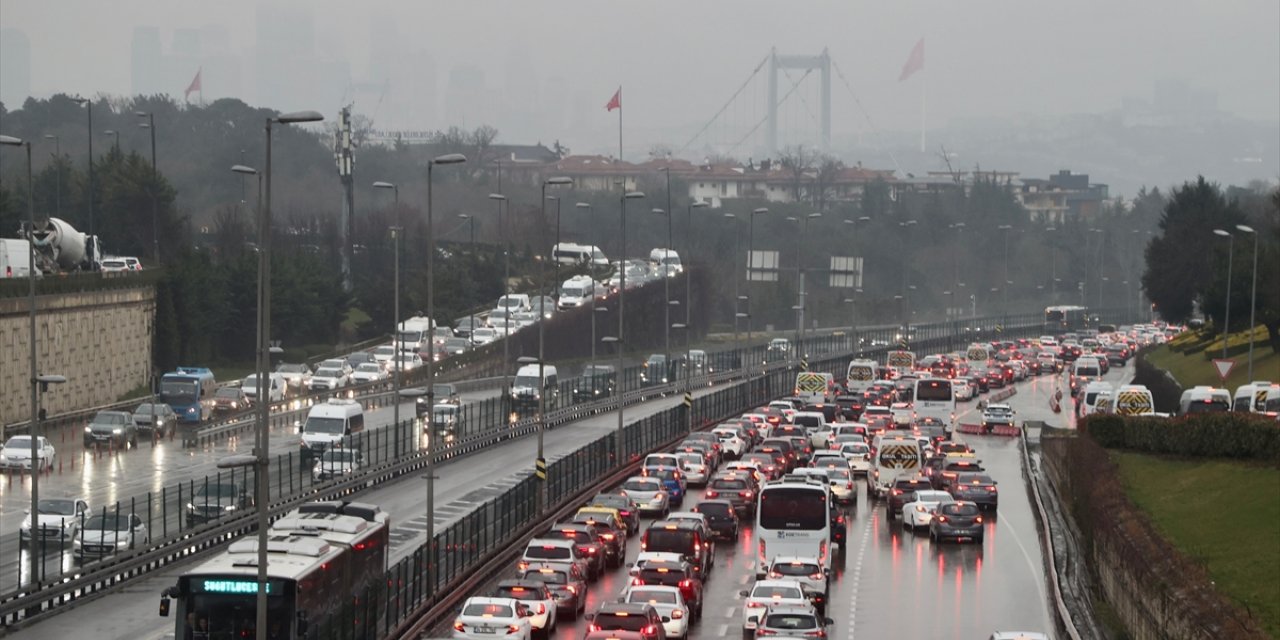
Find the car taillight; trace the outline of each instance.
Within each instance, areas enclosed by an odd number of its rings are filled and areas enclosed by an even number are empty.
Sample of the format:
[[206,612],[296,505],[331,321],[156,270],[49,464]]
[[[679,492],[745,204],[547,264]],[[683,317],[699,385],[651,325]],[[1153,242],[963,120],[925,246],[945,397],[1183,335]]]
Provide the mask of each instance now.
[[983,521],[982,517],[981,516],[977,516],[975,519],[975,523],[981,524]]
[[644,583],[643,579],[639,577],[634,577],[631,583],[633,585],[643,585]]
[[512,624],[507,626],[507,635],[518,633],[520,630],[520,626]]
[[567,590],[571,593],[577,595],[578,593],[577,587],[574,585],[566,585]]
[[692,581],[687,579],[679,582],[679,587],[683,589],[687,589],[692,588]]
[[682,619],[684,615],[683,611],[679,609],[674,609],[671,614],[671,619]]
[[934,518],[937,522],[944,523],[945,523],[949,521],[948,517],[944,515],[938,515]]
[[629,517],[632,513],[628,510],[623,510],[619,512],[621,516],[625,517]]
[[765,564],[766,560],[765,544],[764,540],[758,540],[758,552],[759,560],[760,564]]
[[597,548],[593,546],[591,547],[587,547],[586,550],[587,553],[593,555],[597,553]]
[[611,541],[615,539],[615,535],[611,533],[604,533],[606,534],[601,534],[601,539],[609,541]]
[[454,621],[453,627],[456,631],[463,632],[465,631],[465,624],[460,621]]
[[642,632],[644,636],[655,636],[657,632],[655,625],[650,624],[645,626]]
[[714,490],[707,490],[704,495],[708,498],[716,498],[719,496],[719,492]]
[[540,603],[538,605],[537,612],[540,616],[541,615],[546,613],[546,608],[544,603]]
[[824,577],[822,573],[820,572],[816,572],[809,575],[810,579],[817,580],[823,579]]
[[989,492],[994,492],[998,489],[994,486],[988,486],[987,488]]
[[753,497],[753,493],[750,491],[741,491],[740,493],[739,491],[739,496],[745,498],[749,499]]
[[825,540],[820,543],[820,552],[819,559],[824,563],[827,558],[828,544],[826,540]]
[[776,635],[776,632],[771,630],[765,629],[757,629],[756,633],[756,637],[769,636]]
[[599,631],[602,629],[599,625],[593,623],[589,625],[588,629],[588,633]]
[[523,571],[529,568],[529,563],[525,561],[520,561],[517,565],[518,570]]

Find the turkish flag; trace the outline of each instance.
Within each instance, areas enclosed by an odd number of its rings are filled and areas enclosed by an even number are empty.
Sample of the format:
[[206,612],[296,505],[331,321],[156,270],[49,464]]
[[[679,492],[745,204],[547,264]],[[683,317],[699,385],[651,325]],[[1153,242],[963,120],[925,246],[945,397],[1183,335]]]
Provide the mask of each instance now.
[[193,92],[202,91],[201,81],[202,68],[198,69],[197,73],[187,88],[184,93],[184,99],[189,99],[189,94]]
[[618,89],[610,100],[606,105],[606,110],[610,111],[621,108],[621,86]]
[[900,73],[899,82],[905,80],[918,71],[922,70],[924,65],[924,40],[922,37],[912,50]]

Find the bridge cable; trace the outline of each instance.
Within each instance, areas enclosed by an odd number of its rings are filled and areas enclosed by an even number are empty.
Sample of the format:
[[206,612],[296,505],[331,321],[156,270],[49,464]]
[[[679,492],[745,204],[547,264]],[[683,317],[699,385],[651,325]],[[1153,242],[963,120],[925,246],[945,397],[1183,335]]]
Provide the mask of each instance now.
[[755,68],[745,81],[733,94],[729,99],[698,132],[676,151],[673,155],[678,155],[686,149],[713,125],[717,120],[751,82],[769,60],[769,56],[767,54]]
[[[882,133],[872,120],[868,112],[863,105],[856,94],[834,58],[832,58],[831,63],[839,77],[864,117],[873,134],[881,144],[883,144]],[[886,146],[885,148],[898,173],[905,175],[901,167],[891,149]]]
[[[731,155],[734,150],[754,134],[769,118],[767,113],[764,118],[760,119],[752,128],[729,149],[726,155]],[[813,71],[809,68],[801,77],[799,81],[795,81],[792,86],[784,96],[777,102],[775,106],[781,106],[795,92],[799,85],[799,82],[804,80]]]

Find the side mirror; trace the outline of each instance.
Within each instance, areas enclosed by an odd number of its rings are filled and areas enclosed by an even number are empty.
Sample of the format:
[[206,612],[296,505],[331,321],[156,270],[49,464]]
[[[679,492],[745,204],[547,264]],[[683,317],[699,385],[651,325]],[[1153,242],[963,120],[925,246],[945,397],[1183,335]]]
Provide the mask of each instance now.
[[671,618],[668,616],[662,616],[661,618],[662,622],[666,623],[671,622]]
[[754,624],[758,624],[759,622],[759,617],[757,616],[751,616],[748,618],[748,622]]
[[595,619],[594,618],[596,613],[590,612],[584,614],[584,619],[589,620]]
[[738,595],[742,597],[747,597],[750,593],[746,590],[742,590],[738,592]]
[[829,626],[830,625],[834,624],[834,620],[830,618],[824,618],[824,624]]

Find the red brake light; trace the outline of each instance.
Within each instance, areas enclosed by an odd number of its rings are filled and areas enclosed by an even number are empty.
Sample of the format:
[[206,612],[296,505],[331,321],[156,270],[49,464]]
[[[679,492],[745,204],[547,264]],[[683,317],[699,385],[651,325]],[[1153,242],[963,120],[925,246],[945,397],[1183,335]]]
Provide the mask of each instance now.
[[975,519],[975,522],[980,524],[981,522],[982,524],[983,520],[981,516],[977,516]]
[[456,631],[463,632],[465,631],[465,624],[460,621],[454,621],[453,627]]

